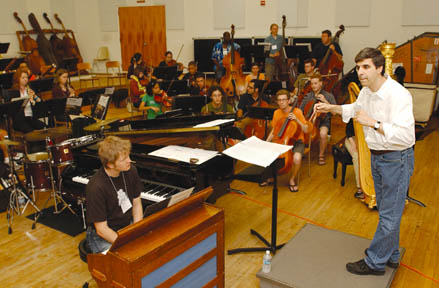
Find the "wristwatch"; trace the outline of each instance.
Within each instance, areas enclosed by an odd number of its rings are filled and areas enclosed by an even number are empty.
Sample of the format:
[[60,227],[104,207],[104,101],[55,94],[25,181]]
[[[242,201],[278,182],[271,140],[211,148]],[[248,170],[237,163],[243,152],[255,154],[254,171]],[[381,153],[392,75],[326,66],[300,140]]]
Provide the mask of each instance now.
[[381,122],[380,121],[376,121],[374,125],[374,130],[376,130],[380,128],[380,124]]

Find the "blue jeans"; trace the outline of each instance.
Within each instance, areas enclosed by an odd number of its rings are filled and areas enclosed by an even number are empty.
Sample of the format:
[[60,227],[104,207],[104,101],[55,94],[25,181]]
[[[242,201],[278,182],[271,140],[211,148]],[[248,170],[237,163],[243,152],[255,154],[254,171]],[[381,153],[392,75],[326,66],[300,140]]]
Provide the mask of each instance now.
[[109,249],[112,244],[108,242],[102,238],[97,234],[96,230],[90,226],[87,228],[86,235],[86,240],[88,245],[92,252],[93,253],[100,253],[108,249]]
[[414,164],[414,153],[413,148],[408,148],[407,150],[391,152],[380,155],[375,155],[371,154],[371,166],[374,183],[379,219],[378,226],[373,239],[368,250],[368,254],[365,258],[365,262],[371,269],[383,271],[388,260],[395,263],[399,261],[400,256],[399,249],[400,224],[411,176],[413,172]]

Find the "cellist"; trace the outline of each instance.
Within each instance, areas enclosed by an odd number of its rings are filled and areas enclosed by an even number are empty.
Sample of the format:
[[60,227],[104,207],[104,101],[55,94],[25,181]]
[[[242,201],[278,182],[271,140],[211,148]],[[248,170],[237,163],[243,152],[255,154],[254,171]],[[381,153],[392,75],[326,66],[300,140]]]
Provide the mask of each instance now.
[[316,67],[319,67],[320,62],[324,57],[330,48],[341,61],[343,54],[339,45],[335,42],[331,43],[332,41],[331,36],[332,38],[332,34],[330,30],[324,30],[321,34],[321,43],[318,43],[311,53],[311,57],[313,58]]
[[[300,106],[300,108],[303,112],[307,120],[311,118],[315,104],[319,102],[330,104],[336,104],[334,96],[330,93],[322,89],[323,83],[321,75],[317,72],[311,76],[311,85],[312,91],[307,94],[304,98]],[[325,157],[325,153],[331,126],[331,113],[327,113],[319,119],[319,124],[314,126],[314,129],[319,129],[319,154],[318,165],[326,165]]]
[[[289,190],[292,192],[298,192],[299,190],[297,179],[297,175],[300,168],[305,147],[304,141],[305,133],[308,133],[310,123],[306,121],[306,120],[301,110],[295,107],[292,112],[289,105],[290,95],[289,91],[285,89],[281,89],[276,94],[276,100],[279,107],[274,113],[272,121],[272,129],[266,140],[267,142],[271,142],[278,131],[278,127],[282,125],[286,118],[290,119],[289,125],[294,124],[290,121],[295,121],[298,126],[294,135],[290,135],[292,139],[292,143],[286,143],[290,145],[293,144],[293,162],[291,174],[289,181]],[[273,179],[270,178],[259,184],[262,187],[273,183]]]
[[304,72],[306,73],[300,73],[296,79],[294,85],[293,95],[296,96],[302,94],[302,93],[310,80],[315,71],[315,68],[314,61],[310,58],[304,60]]

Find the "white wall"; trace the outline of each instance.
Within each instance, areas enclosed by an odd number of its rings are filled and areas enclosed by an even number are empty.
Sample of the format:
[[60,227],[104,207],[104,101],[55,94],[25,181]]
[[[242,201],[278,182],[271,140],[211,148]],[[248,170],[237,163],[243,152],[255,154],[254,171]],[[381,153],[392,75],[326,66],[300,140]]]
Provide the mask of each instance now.
[[[403,5],[405,0],[363,0],[370,2],[371,11],[368,27],[346,27],[346,31],[341,37],[340,43],[344,54],[345,66],[345,72],[353,67],[353,58],[360,49],[366,46],[375,47],[384,40],[400,44],[423,32],[439,32],[439,25],[419,26],[402,26],[403,20]],[[100,17],[111,17],[109,21],[118,21],[116,16],[99,14],[99,0],[75,0],[73,12],[63,11],[59,12],[61,18],[67,13],[74,13],[64,17],[74,17],[73,26],[66,28],[74,30],[82,56],[86,62],[91,62],[99,46],[108,46],[110,50],[110,57],[115,60],[120,60],[120,45],[118,32],[101,32],[100,25]],[[224,31],[220,29],[214,29],[214,21],[213,0],[184,0],[184,16],[179,15],[184,19],[184,30],[167,30],[167,47],[176,56],[182,44],[185,44],[179,60],[185,63],[193,59],[193,38],[204,37],[220,37]],[[337,22],[336,15],[344,15],[336,12],[336,8],[341,9],[343,13],[357,13],[353,11],[343,11],[343,7],[339,7],[337,0],[313,0],[308,2],[308,27],[292,28],[286,28],[286,36],[319,36],[322,30],[329,29],[335,33],[339,24],[344,24]],[[245,1],[245,28],[236,30],[235,37],[266,36],[269,32],[269,25],[274,22],[281,24],[281,19],[277,17],[279,0],[267,0],[265,6],[260,6],[260,0],[235,0],[239,1]],[[28,13],[34,12],[43,28],[48,28],[42,16],[42,12],[47,12],[53,18],[52,4],[50,0],[27,0],[25,9]],[[0,42],[11,42],[11,46],[7,56],[17,56],[18,43],[14,30],[9,33],[0,34]],[[145,5],[165,5],[167,0],[148,0],[146,4],[137,4],[135,0],[120,1],[128,6]],[[2,26],[6,21],[13,21],[17,31],[22,27],[13,19],[11,11],[11,18],[0,18],[0,22]],[[17,2],[11,0],[7,0],[9,9],[13,9]],[[432,0],[417,0],[418,5],[422,7],[424,1],[429,4]],[[20,15],[28,28],[27,15]],[[70,0],[56,0],[60,1],[72,1]]]

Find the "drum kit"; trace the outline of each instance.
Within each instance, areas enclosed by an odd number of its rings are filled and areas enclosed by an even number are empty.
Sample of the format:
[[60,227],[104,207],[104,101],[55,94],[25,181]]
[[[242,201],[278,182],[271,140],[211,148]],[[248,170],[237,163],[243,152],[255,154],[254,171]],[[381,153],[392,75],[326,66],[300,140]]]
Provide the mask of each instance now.
[[[47,128],[49,129],[38,130],[25,134],[24,138],[26,142],[41,141],[45,141],[46,145],[46,151],[33,153],[30,154],[26,153],[24,162],[25,186],[19,182],[13,157],[9,157],[9,163],[11,171],[6,182],[11,193],[7,210],[8,228],[8,233],[12,234],[12,223],[14,214],[18,215],[22,215],[29,204],[33,206],[36,211],[32,228],[35,229],[36,223],[42,212],[51,199],[53,199],[54,205],[54,213],[58,214],[67,208],[71,213],[76,214],[67,202],[63,199],[61,189],[61,175],[63,170],[74,162],[72,149],[76,149],[89,144],[98,140],[98,135],[88,135],[77,138],[68,139],[59,143],[54,143],[53,139],[58,139],[72,133],[71,130],[66,128]],[[37,207],[35,195],[43,192],[51,192],[41,209]],[[12,147],[23,145],[23,143],[7,140],[2,140],[0,145],[6,145],[8,150],[9,155],[13,155]]]

